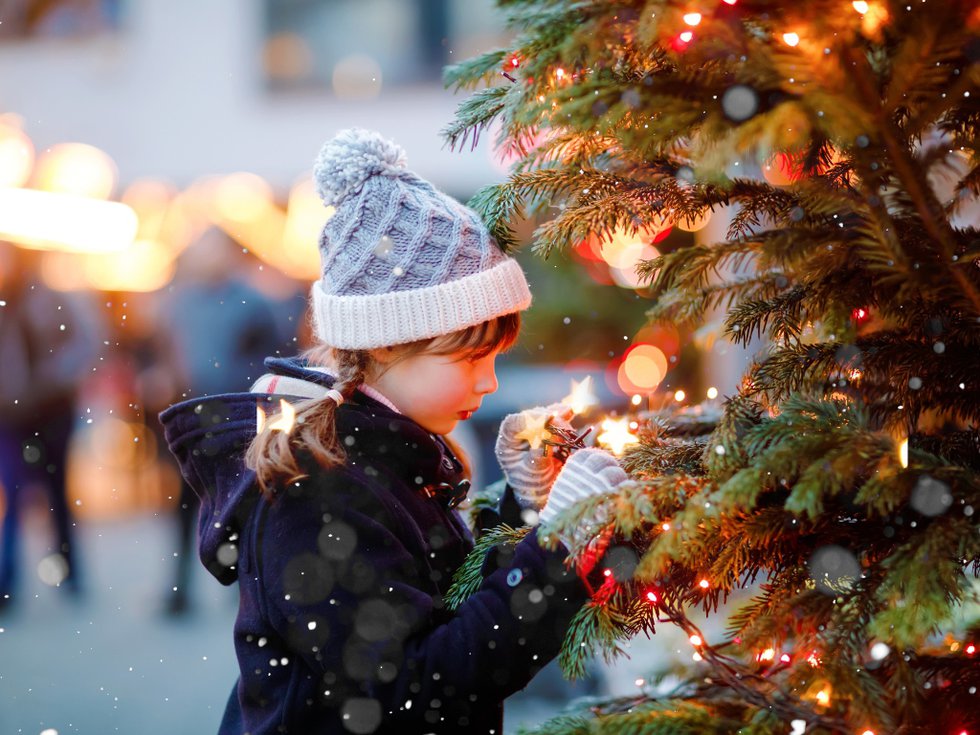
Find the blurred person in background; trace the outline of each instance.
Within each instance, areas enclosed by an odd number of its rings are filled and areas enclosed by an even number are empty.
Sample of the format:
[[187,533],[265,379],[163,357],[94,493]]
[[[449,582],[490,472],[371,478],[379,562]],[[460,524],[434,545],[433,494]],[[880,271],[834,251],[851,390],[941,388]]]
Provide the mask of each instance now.
[[[281,353],[288,343],[291,351],[293,335],[284,333],[283,325],[292,322],[279,316],[275,303],[254,285],[250,270],[258,268],[259,262],[217,227],[210,227],[181,254],[176,276],[161,304],[157,349],[161,364],[173,371],[171,390],[162,395],[153,387],[161,384],[159,370],[143,373],[143,400],[148,416],[154,415],[172,402],[191,395],[211,395],[227,391],[229,384],[244,392],[265,372],[263,361],[266,356]],[[179,615],[189,611],[192,550],[196,539],[194,531],[200,502],[192,489],[183,478],[177,507],[176,572],[166,603],[167,613]],[[155,431],[162,429],[157,422],[150,420]]]
[[0,242],[0,355],[4,358],[0,375],[0,481],[6,494],[0,549],[0,608],[10,603],[19,581],[21,517],[33,488],[42,490],[54,523],[55,539],[43,576],[44,582],[60,585],[75,593],[80,587],[72,519],[66,496],[66,462],[73,425],[76,396],[97,360],[102,331],[95,310],[83,293],[55,293],[40,280],[40,253]]

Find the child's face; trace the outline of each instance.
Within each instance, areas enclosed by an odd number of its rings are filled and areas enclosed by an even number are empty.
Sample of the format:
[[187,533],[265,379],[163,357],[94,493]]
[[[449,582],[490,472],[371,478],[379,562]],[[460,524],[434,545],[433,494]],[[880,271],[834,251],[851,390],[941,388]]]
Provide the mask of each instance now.
[[498,385],[495,373],[495,361],[500,350],[495,350],[486,356],[474,358],[471,353],[462,352],[446,355],[420,354],[392,362],[381,376],[371,384],[392,401],[401,411],[433,434],[448,434],[459,421],[468,419],[480,406],[484,396],[497,390]]

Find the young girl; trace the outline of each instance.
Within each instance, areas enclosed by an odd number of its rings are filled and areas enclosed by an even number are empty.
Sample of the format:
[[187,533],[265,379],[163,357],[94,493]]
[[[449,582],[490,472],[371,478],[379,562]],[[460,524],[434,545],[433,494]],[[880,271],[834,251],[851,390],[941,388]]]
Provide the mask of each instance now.
[[[452,613],[442,603],[453,573],[472,548],[472,536],[454,509],[467,490],[463,464],[444,436],[478,409],[484,396],[497,389],[493,360],[517,339],[520,311],[530,306],[530,293],[519,265],[500,251],[476,215],[405,168],[401,149],[374,133],[348,129],[323,146],[314,174],[320,195],[334,210],[321,235],[322,276],[312,287],[313,323],[318,345],[301,359],[271,359],[250,393],[227,394],[177,404],[161,414],[170,447],[202,500],[200,554],[205,566],[224,584],[239,583],[240,606],[233,636],[241,672],[221,724],[221,734],[314,733],[502,733],[502,702],[556,655],[570,619],[587,598],[587,585],[565,567],[566,550],[546,551],[533,532],[510,552],[495,557],[478,592]],[[608,491],[626,477],[613,457],[598,450],[579,450],[562,468],[534,438],[548,412],[536,410],[503,421],[497,451],[519,502],[549,518],[588,493]]]

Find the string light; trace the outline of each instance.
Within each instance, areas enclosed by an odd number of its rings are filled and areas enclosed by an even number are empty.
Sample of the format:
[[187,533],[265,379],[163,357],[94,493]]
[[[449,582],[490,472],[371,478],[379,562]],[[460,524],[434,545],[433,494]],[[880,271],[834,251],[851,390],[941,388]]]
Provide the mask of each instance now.
[[780,661],[785,664],[787,664],[791,662],[791,656],[788,654],[783,653],[780,657]]
[[562,81],[565,77],[565,73],[564,69],[559,67],[560,68],[557,68],[555,72],[555,76],[558,81]]
[[668,531],[672,528],[669,522],[664,522],[661,527],[663,531]]
[[864,0],[854,0],[852,3],[853,8],[860,14],[864,15],[868,12],[869,8],[869,4]]
[[862,732],[861,735],[875,735],[875,732],[869,729]]
[[631,399],[631,404],[634,406],[639,406],[642,401],[642,396],[639,394],[634,394]]
[[[829,689],[823,689],[816,694],[816,700],[819,705],[824,706],[829,705],[831,697]],[[861,735],[867,735],[866,733]],[[875,735],[872,732],[871,735]]]
[[898,450],[899,462],[903,468],[907,468],[909,463],[908,456],[908,438],[906,437],[899,443]]
[[694,36],[693,32],[689,31],[685,31],[679,34],[679,39],[682,43],[687,44],[692,40]]
[[972,643],[967,645],[965,649],[965,654],[973,656],[976,651],[976,646]]
[[706,579],[701,579],[699,583],[699,587],[703,589],[708,589],[710,585],[709,581]]
[[799,34],[792,32],[782,34],[782,39],[788,46],[793,47],[798,46],[800,39]]
[[806,660],[810,665],[811,667],[816,668],[820,666],[821,662],[819,658],[815,652],[809,655]]
[[772,661],[775,657],[775,650],[772,648],[767,648],[759,653],[756,657],[756,661]]
[[723,0],[723,2],[729,5],[734,6],[737,2],[737,0]]
[[862,307],[858,307],[853,309],[851,313],[852,319],[858,322],[862,322],[869,317],[869,312],[866,308]]
[[681,390],[677,390],[674,395],[675,401],[680,402],[684,401],[686,397],[685,391]]
[[692,645],[698,647],[703,645],[703,641],[701,637],[696,634],[690,636],[689,640]]
[[708,388],[706,393],[708,400],[712,400],[718,397],[718,389],[712,386]]
[[646,592],[646,597],[648,601],[654,604],[658,602],[658,598],[655,592],[651,591]]
[[622,453],[626,446],[638,443],[638,437],[630,432],[628,426],[629,420],[625,418],[620,420],[608,419],[604,420],[601,425],[602,433],[597,436],[597,442],[609,448],[614,454],[618,455]]
[[694,12],[684,14],[683,19],[686,24],[693,27],[698,25],[701,22],[702,16],[700,13]]

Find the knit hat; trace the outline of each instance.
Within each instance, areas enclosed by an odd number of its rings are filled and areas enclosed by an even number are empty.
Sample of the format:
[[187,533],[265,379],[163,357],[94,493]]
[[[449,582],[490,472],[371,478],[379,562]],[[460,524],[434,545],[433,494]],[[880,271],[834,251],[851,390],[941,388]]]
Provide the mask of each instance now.
[[321,278],[311,286],[315,335],[329,346],[344,349],[365,349],[401,344],[451,333],[506,314],[526,309],[532,298],[520,264],[500,250],[478,215],[406,168],[403,149],[372,131],[350,128],[339,133],[322,147],[314,168],[314,183],[324,204],[335,208],[320,237]]

